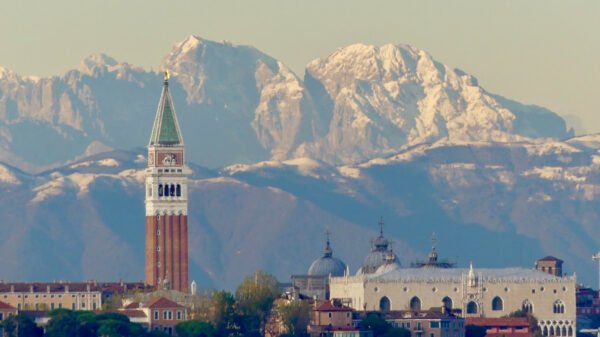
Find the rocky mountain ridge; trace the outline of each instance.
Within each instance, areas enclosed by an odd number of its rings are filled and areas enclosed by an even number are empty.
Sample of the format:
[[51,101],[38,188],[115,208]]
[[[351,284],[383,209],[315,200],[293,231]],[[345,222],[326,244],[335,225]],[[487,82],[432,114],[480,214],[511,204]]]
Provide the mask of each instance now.
[[[258,269],[273,272],[284,282],[290,274],[303,274],[313,259],[321,256],[324,246],[324,231],[328,228],[332,233],[334,255],[346,261],[354,273],[361,263],[378,228],[376,222],[381,214],[385,220],[385,234],[395,241],[394,248],[404,267],[426,254],[429,248],[429,239],[434,231],[438,238],[438,253],[464,266],[472,261],[475,267],[532,266],[535,259],[549,254],[565,259],[567,273],[577,272],[578,282],[595,283],[596,270],[590,258],[600,243],[597,229],[600,189],[600,136],[588,136],[553,142],[529,141],[499,143],[442,141],[408,147],[391,156],[374,159],[358,164],[335,166],[309,158],[232,165],[219,171],[210,170],[191,164],[189,232],[191,276],[203,286],[234,287],[246,275]],[[5,164],[0,167],[0,234],[5,240],[0,241],[0,252],[6,262],[0,278],[10,280],[37,279],[142,279],[144,258],[143,185],[144,151],[131,152],[117,151],[94,155],[42,173],[30,174]]]
[[[191,159],[208,167],[221,167],[233,164],[308,157],[336,165],[358,162],[397,152],[403,146],[436,141],[442,139],[473,141],[511,141],[541,137],[564,139],[572,134],[558,115],[544,108],[524,105],[489,93],[480,87],[473,76],[441,64],[424,51],[408,46],[388,44],[380,47],[358,44],[341,48],[329,56],[309,62],[304,78],[300,78],[281,62],[252,47],[209,41],[196,36],[191,36],[173,46],[159,67],[171,70],[174,99]],[[162,75],[113,59],[107,55],[95,54],[83,60],[79,68],[58,77],[39,78],[25,77],[5,69],[0,70],[0,155],[4,161],[26,168],[64,162],[98,146],[130,150],[146,143],[162,82]]]

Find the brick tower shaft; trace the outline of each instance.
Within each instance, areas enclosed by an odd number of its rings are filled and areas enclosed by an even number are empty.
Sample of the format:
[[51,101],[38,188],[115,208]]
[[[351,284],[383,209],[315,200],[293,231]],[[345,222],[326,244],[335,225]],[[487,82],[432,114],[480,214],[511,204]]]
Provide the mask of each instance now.
[[145,267],[146,283],[157,288],[165,288],[188,292],[188,242],[187,215],[188,193],[187,178],[190,172],[184,161],[184,145],[168,85],[168,74],[165,74],[165,80],[156,115],[148,148],[148,164],[145,174],[146,241],[146,263]]

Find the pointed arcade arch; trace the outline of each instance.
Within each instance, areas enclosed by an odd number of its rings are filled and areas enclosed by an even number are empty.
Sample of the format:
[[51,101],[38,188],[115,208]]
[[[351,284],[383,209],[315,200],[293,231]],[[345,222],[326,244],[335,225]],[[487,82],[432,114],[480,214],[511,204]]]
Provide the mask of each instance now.
[[467,305],[467,314],[477,314],[478,312],[478,306],[474,301],[470,301]]
[[496,296],[497,297],[494,297],[491,304],[492,306],[492,310],[495,311],[502,311],[503,309],[503,301],[500,297]]
[[410,310],[416,311],[420,311],[421,309],[421,300],[416,296],[412,297],[409,304]]
[[553,313],[558,314],[562,314],[565,312],[565,308],[564,303],[560,300],[556,300],[553,305]]
[[451,310],[453,308],[453,304],[452,299],[447,296],[442,299],[442,301],[443,307],[448,310]]
[[533,313],[533,306],[531,302],[527,299],[525,299],[522,304],[522,311],[526,313],[531,314]]
[[379,309],[382,311],[386,312],[391,310],[391,303],[388,297],[386,296],[385,296],[381,298],[379,302]]

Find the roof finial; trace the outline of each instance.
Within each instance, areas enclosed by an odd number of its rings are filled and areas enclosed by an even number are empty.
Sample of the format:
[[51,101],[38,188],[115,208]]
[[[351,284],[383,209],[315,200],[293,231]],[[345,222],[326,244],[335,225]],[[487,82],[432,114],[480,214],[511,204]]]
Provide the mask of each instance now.
[[331,233],[328,228],[325,233],[326,235],[326,243],[325,252],[325,256],[328,257],[332,256],[332,250],[330,246],[330,235]]
[[379,224],[380,226],[380,236],[383,237],[383,229],[384,223],[383,216],[380,216]]
[[434,233],[433,231],[431,239],[432,245],[432,251],[435,251],[436,244],[437,238],[435,231]]
[[168,85],[168,80],[169,82],[170,75],[168,70],[165,70],[163,76],[164,74],[163,80],[164,78],[164,84],[167,85]]

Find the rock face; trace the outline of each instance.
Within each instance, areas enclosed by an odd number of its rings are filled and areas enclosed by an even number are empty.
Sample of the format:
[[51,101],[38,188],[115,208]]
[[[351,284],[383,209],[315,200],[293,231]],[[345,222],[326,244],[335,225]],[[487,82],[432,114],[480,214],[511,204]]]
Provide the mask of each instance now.
[[[307,158],[232,165],[219,172],[192,165],[189,225],[190,276],[203,286],[233,288],[247,275],[259,269],[275,273],[283,282],[292,274],[305,273],[311,262],[322,254],[325,229],[331,230],[334,256],[344,260],[354,273],[370,249],[370,241],[377,235],[379,215],[384,216],[386,236],[395,242],[394,249],[403,267],[427,254],[431,233],[437,233],[439,254],[465,266],[472,261],[476,267],[531,266],[536,259],[546,255],[554,255],[565,260],[566,273],[577,272],[578,281],[590,284],[596,280],[597,271],[590,258],[600,243],[597,227],[600,207],[600,136],[587,136],[560,142],[539,142],[495,143],[442,141],[410,148],[390,156],[352,165],[334,166]],[[36,279],[115,279],[142,280],[144,267],[143,151],[98,154],[39,174],[29,174],[5,164],[0,165],[0,236],[0,253],[5,261],[0,278],[11,280]]]
[[[566,137],[565,123],[552,112],[538,107],[529,107],[492,95],[479,86],[475,78],[457,69],[452,69],[434,60],[428,53],[410,46],[389,44],[381,47],[360,44],[356,44],[338,50],[328,57],[312,61],[306,69],[305,82],[313,98],[319,102],[317,106],[328,131],[316,148],[309,147],[303,154],[338,163],[358,161],[397,151],[400,146],[432,142],[444,138],[454,141],[489,141],[504,142],[518,140],[527,137]],[[531,122],[536,119],[544,120],[545,126]]]
[[[566,138],[569,134],[561,117],[543,108],[527,106],[488,93],[478,85],[475,78],[438,62],[425,52],[409,46],[386,45],[381,47],[356,44],[340,49],[328,57],[309,62],[303,81],[282,63],[252,47],[213,42],[191,35],[173,47],[160,66],[171,70],[176,104],[192,160],[210,167],[220,167],[241,162],[248,163],[271,159],[281,160],[302,157],[310,157],[333,164],[357,162],[396,152],[403,146],[435,141],[440,139],[478,141],[508,141],[540,137]],[[126,149],[145,145],[163,76],[97,53],[84,59],[79,67],[60,77],[40,78],[24,77],[0,67],[0,154],[4,160],[21,167],[41,166],[71,159],[81,154],[93,143],[113,148]]]

